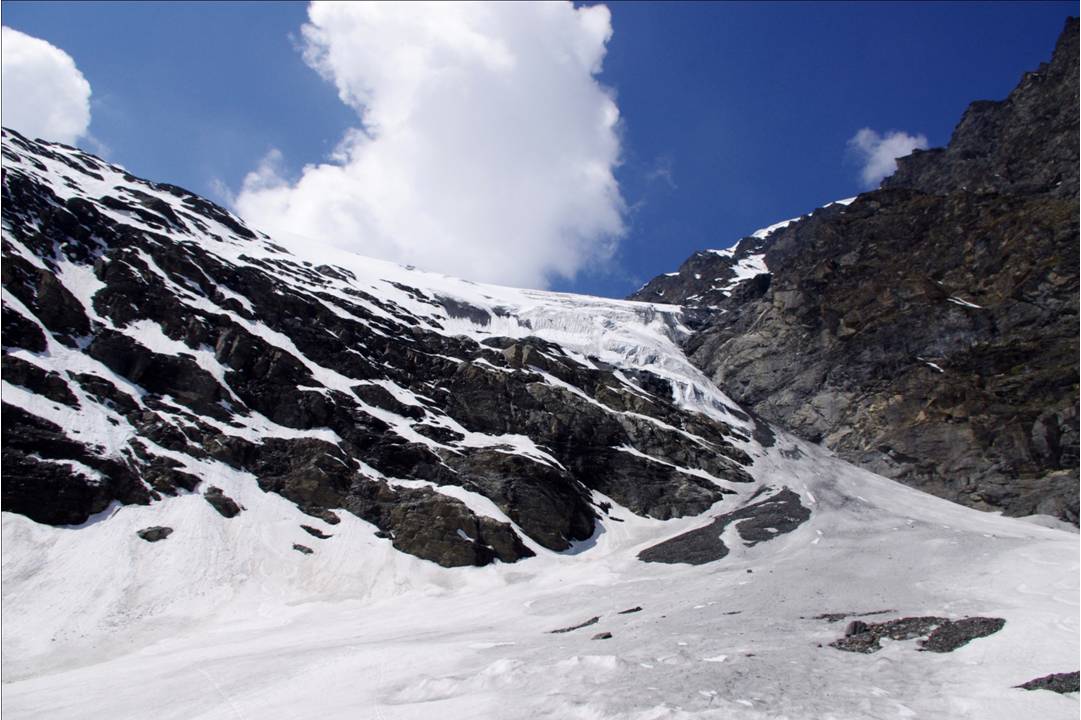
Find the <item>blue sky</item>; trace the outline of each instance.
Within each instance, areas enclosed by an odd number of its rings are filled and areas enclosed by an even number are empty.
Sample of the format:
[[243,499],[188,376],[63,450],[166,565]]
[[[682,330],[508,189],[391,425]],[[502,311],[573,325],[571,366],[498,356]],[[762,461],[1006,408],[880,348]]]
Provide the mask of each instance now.
[[[860,128],[923,134],[931,146],[943,145],[970,100],[1003,98],[1024,73],[1048,58],[1065,18],[1076,11],[1076,3],[615,3],[609,3],[611,32],[599,82],[613,91],[621,119],[617,129],[621,160],[614,171],[625,206],[622,235],[609,262],[578,261],[573,279],[552,276],[552,288],[623,297],[654,275],[673,269],[696,249],[726,246],[753,230],[864,190],[859,165],[846,144]],[[139,175],[180,185],[223,202],[222,185],[238,192],[246,176],[277,149],[277,175],[295,180],[304,164],[325,161],[349,128],[358,126],[358,114],[301,56],[306,3],[2,3],[3,25],[47,41],[69,54],[92,87],[90,139],[80,142]]]

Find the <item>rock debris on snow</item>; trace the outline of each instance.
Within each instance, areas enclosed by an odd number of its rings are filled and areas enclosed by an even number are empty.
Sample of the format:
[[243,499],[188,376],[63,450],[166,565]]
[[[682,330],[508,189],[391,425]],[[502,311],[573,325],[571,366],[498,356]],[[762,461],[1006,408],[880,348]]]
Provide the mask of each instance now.
[[1081,691],[1081,673],[1076,671],[1067,673],[1057,673],[1033,679],[1016,687],[1028,690],[1036,690],[1043,689],[1062,694],[1067,693],[1076,693]]

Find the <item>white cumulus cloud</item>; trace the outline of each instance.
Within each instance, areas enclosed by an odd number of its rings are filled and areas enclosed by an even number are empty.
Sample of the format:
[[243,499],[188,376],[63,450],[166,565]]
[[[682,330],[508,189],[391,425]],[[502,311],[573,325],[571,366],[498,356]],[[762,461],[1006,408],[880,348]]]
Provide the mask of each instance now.
[[848,142],[849,147],[856,155],[862,163],[861,177],[866,187],[875,187],[886,177],[893,174],[897,168],[896,159],[910,154],[916,149],[926,149],[928,145],[927,138],[922,134],[913,135],[900,131],[888,131],[883,135],[869,128],[862,128]]
[[356,252],[477,280],[543,288],[556,275],[569,278],[591,263],[607,260],[624,232],[624,204],[613,171],[619,160],[618,109],[611,93],[596,80],[612,33],[609,9],[600,5],[576,8],[568,2],[504,3],[358,3],[311,2],[303,32],[304,59],[337,89],[340,99],[358,113],[358,126],[347,133],[328,162],[305,166],[297,179],[284,177],[282,155],[275,149],[245,179],[234,203],[239,213],[256,226],[285,240],[304,236]]
[[7,27],[2,27],[1,57],[2,75],[0,105],[2,124],[32,138],[40,138],[71,144],[86,135],[90,120],[90,105],[91,87],[69,54],[49,43]]

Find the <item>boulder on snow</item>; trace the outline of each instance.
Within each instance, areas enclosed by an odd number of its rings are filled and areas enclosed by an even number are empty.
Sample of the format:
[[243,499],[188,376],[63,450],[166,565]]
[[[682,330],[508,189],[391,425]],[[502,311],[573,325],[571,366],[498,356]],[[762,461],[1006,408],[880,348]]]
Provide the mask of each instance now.
[[1081,673],[1075,671],[1068,673],[1055,673],[1031,680],[1016,687],[1028,690],[1046,689],[1062,694],[1081,691]]
[[229,497],[218,487],[212,486],[204,493],[204,499],[219,513],[226,518],[233,518],[241,512],[242,508],[233,499]]
[[317,528],[308,525],[300,525],[301,529],[308,533],[310,535],[319,539],[327,539],[333,536],[328,534]]
[[151,543],[166,539],[173,533],[173,528],[162,526],[153,526],[137,531],[137,535],[144,540]]

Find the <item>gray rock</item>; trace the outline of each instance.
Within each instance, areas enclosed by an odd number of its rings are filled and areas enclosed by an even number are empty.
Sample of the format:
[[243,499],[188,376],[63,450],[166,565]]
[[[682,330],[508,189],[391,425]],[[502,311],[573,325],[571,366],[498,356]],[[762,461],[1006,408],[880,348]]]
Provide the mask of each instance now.
[[204,494],[206,501],[220,514],[226,518],[230,518],[234,517],[240,513],[242,509],[233,499],[225,495],[221,489],[212,485]]
[[173,532],[173,528],[162,526],[153,526],[137,531],[137,535],[144,540],[151,543],[160,541],[169,537]]
[[845,637],[862,634],[868,632],[870,629],[867,623],[859,620],[854,620],[847,625],[844,632]]
[[1075,671],[1068,673],[1060,673],[1052,674],[1031,680],[1016,687],[1028,690],[1044,689],[1062,694],[1073,693],[1081,691],[1081,673]]
[[332,536],[314,527],[302,524],[300,525],[301,529],[308,533],[310,535],[319,539],[328,539]]
[[941,653],[950,652],[966,644],[972,640],[998,632],[1005,624],[1005,620],[1001,618],[972,617],[954,621],[944,623],[935,629],[921,645],[922,650]]
[[1066,198],[1077,198],[1079,157],[1076,130],[1079,116],[1078,87],[1078,19],[1070,18],[1059,39],[1050,63],[1044,63],[1035,71],[1026,73],[1007,99],[1001,102],[981,101],[970,106],[955,129],[948,148],[917,152],[898,160],[898,170],[883,182],[883,187],[908,187],[938,193],[957,191],[1014,195],[1044,193]]

